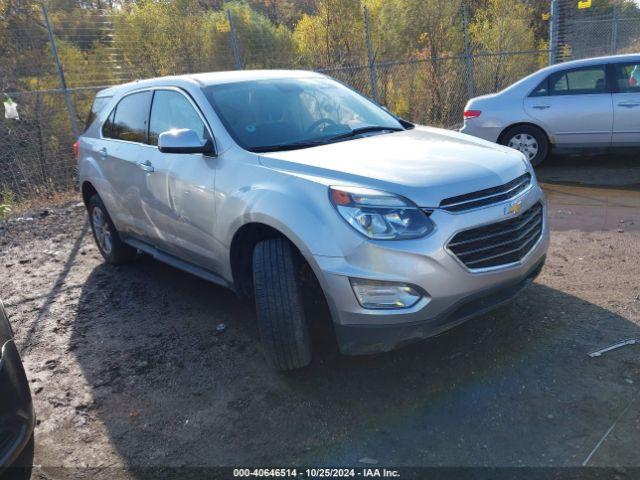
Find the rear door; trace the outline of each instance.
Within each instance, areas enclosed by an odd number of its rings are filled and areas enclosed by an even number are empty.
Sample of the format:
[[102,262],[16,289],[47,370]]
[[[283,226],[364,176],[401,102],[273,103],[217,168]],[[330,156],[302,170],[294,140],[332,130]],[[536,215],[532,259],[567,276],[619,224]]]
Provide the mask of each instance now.
[[614,82],[613,105],[614,112],[612,145],[617,146],[640,146],[640,61],[616,64],[611,65]]
[[524,102],[526,112],[540,123],[553,137],[556,145],[565,147],[598,146],[609,146],[611,142],[613,119],[612,97],[608,83],[605,64],[559,71],[550,75]]
[[152,94],[151,90],[127,94],[119,101],[102,128],[102,136],[107,139],[99,153],[104,174],[111,187],[113,205],[108,209],[120,231],[133,235],[144,240],[148,240],[149,224],[141,203],[142,193],[146,187],[146,174],[141,165],[145,156],[151,147],[147,144],[148,122]]
[[154,148],[146,157],[153,169],[147,179],[147,187],[143,201],[145,211],[149,212],[149,217],[153,225],[153,229],[161,235],[162,249],[184,260],[215,271],[219,268],[217,260],[211,254],[218,249],[214,245],[213,229],[215,222],[215,198],[214,191],[216,159],[202,154],[172,154],[160,152],[157,148],[158,137],[161,133],[174,129],[189,129],[195,131],[202,141],[213,140],[209,127],[199,109],[186,92],[176,88],[156,89],[154,95],[150,118],[149,142]]

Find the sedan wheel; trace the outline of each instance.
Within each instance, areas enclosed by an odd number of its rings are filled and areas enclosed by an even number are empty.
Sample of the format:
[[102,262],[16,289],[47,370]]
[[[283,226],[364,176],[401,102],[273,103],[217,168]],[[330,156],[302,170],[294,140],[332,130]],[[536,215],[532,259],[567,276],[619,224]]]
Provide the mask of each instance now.
[[532,125],[519,125],[509,129],[500,136],[499,143],[521,152],[533,166],[537,166],[547,158],[550,152],[550,145],[547,137],[543,131]]
[[539,146],[537,140],[532,136],[528,134],[524,133],[519,133],[511,138],[506,145],[512,148],[518,150],[524,154],[530,161],[535,158],[539,151]]

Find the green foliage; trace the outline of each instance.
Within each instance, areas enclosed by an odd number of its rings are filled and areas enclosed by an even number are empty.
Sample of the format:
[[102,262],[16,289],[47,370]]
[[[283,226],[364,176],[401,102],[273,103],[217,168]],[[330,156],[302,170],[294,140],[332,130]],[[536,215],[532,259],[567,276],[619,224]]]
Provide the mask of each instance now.
[[321,0],[318,5],[316,14],[311,15],[305,14],[295,27],[294,36],[301,63],[306,66],[321,65],[328,67],[362,64],[366,57],[365,50],[365,29],[362,6],[359,0]]
[[[538,48],[533,27],[533,10],[529,5],[508,0],[488,0],[485,9],[478,11],[469,27],[470,37],[476,49],[483,52],[501,52],[532,51]],[[537,69],[537,57],[529,55],[505,55],[494,57],[484,58],[485,66],[481,69],[476,79],[476,84],[482,92],[492,92],[500,90],[514,81]]]

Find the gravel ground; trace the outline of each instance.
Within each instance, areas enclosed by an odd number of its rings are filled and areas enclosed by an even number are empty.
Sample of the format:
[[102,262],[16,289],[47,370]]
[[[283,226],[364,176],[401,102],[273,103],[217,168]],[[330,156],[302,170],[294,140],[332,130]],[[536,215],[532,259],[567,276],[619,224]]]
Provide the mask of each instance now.
[[[325,338],[311,367],[285,375],[272,372],[262,360],[251,306],[223,289],[144,257],[129,266],[105,266],[90,236],[84,208],[75,202],[24,215],[0,226],[0,293],[11,319],[30,381],[38,417],[36,432],[36,477],[57,478],[66,474],[54,467],[96,467],[93,477],[133,476],[135,467],[247,465],[369,465],[374,461],[386,466],[579,466],[589,458],[589,465],[640,466],[640,345],[628,346],[594,359],[588,352],[629,337],[640,338],[640,221],[635,207],[640,164],[590,161],[585,165],[570,158],[540,170],[539,178],[564,191],[551,195],[552,242],[547,264],[538,280],[512,303],[440,336],[385,355],[344,358]],[[584,209],[593,201],[611,204],[612,192],[626,191],[604,217],[609,222],[591,221]],[[589,183],[587,200],[580,189],[565,190],[575,183]],[[617,425],[594,452],[595,447],[615,421]],[[222,333],[215,330],[220,322],[228,327]]]

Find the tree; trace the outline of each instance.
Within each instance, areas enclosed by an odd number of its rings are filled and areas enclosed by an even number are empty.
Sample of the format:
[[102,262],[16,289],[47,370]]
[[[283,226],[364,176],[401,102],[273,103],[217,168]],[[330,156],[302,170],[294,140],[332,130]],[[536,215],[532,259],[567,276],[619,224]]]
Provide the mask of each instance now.
[[[533,51],[538,47],[533,26],[533,9],[524,3],[507,0],[488,0],[486,8],[478,11],[469,27],[469,31],[475,52],[500,52]],[[476,77],[476,89],[481,92],[494,92],[500,90],[521,77],[537,69],[538,59],[533,55],[519,55],[508,54],[488,56],[476,61],[475,69]]]
[[365,30],[362,6],[360,0],[321,0],[318,5],[318,12],[312,15],[304,14],[295,29],[294,35],[301,64],[310,67],[335,67],[355,65],[361,65],[366,63]]

